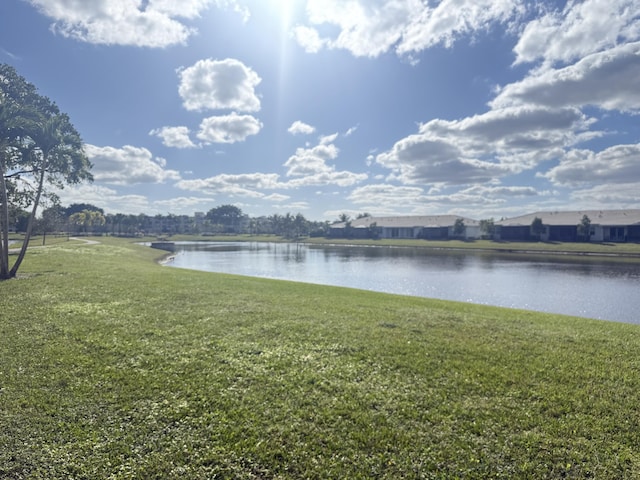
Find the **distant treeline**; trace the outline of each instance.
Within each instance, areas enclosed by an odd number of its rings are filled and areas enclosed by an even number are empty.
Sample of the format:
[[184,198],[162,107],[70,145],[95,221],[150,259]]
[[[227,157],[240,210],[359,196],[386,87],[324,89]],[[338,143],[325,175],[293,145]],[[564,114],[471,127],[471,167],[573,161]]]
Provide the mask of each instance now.
[[[207,212],[196,213],[192,216],[170,214],[153,216],[142,214],[105,213],[103,209],[87,203],[76,203],[67,207],[56,205],[45,209],[35,224],[35,233],[66,232],[76,234],[82,234],[130,236],[186,234],[254,234],[258,235],[271,234],[292,238],[311,236],[325,236],[329,230],[329,221],[321,222],[308,220],[300,213],[273,214],[268,216],[252,217],[242,212],[239,207],[232,205],[222,205],[211,209]],[[16,232],[25,232],[28,222],[29,212],[17,209],[11,212],[10,224]]]

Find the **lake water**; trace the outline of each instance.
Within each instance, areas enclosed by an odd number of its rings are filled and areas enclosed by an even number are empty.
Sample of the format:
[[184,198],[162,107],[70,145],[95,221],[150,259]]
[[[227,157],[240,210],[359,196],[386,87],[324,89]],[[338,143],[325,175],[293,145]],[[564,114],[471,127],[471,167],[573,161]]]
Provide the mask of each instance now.
[[330,246],[266,243],[185,243],[176,243],[176,256],[169,265],[175,267],[320,284],[342,286],[375,291],[540,311],[631,323],[640,323],[640,264],[626,264],[589,259],[571,260],[565,258],[543,259],[536,261],[512,254],[474,253],[454,251],[437,251],[414,248]]

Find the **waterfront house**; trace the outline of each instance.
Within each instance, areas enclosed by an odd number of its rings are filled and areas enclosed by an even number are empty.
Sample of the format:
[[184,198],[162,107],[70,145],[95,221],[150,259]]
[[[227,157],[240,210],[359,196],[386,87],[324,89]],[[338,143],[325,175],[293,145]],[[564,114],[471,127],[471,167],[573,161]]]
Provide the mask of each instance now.
[[[599,242],[615,242],[640,241],[640,209],[633,210],[591,210],[571,211],[537,212],[496,222],[497,234],[501,240],[510,241],[524,241],[538,239],[530,227],[536,218],[540,219],[543,227],[538,238],[543,241],[553,241],[570,242],[584,240]],[[589,230],[582,238],[579,227],[586,215],[589,221]]]
[[[462,239],[475,239],[480,237],[479,221],[454,215],[435,215],[433,216],[409,216],[377,217],[371,216],[363,217],[346,222],[335,223],[330,226],[330,236],[334,238],[375,238],[412,239],[419,238],[437,240],[444,240],[457,238]],[[456,221],[462,221],[464,228],[460,234],[455,231]]]

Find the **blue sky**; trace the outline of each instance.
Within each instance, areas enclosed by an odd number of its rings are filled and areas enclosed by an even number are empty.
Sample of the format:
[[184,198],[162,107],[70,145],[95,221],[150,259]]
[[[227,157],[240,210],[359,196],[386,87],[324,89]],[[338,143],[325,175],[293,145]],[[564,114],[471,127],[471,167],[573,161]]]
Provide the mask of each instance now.
[[498,0],[184,0],[3,0],[0,5],[0,62],[9,64],[67,112],[84,139],[93,166],[94,183],[60,191],[63,204],[90,202],[109,213],[188,214],[231,203],[253,216],[299,212],[313,220],[335,220],[339,214],[408,215],[456,214],[478,219],[508,217],[541,210],[640,208],[640,1],[631,0],[540,1]]

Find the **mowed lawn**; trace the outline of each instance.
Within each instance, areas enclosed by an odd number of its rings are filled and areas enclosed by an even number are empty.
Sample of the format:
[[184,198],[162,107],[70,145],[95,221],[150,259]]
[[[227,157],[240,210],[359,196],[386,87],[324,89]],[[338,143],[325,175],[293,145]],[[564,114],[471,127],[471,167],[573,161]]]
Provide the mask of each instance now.
[[122,239],[100,238],[101,244],[87,245],[72,241],[29,251],[19,279],[0,282],[0,479],[236,479],[561,478],[640,479],[640,326],[329,287],[166,268],[154,263],[160,252]]

